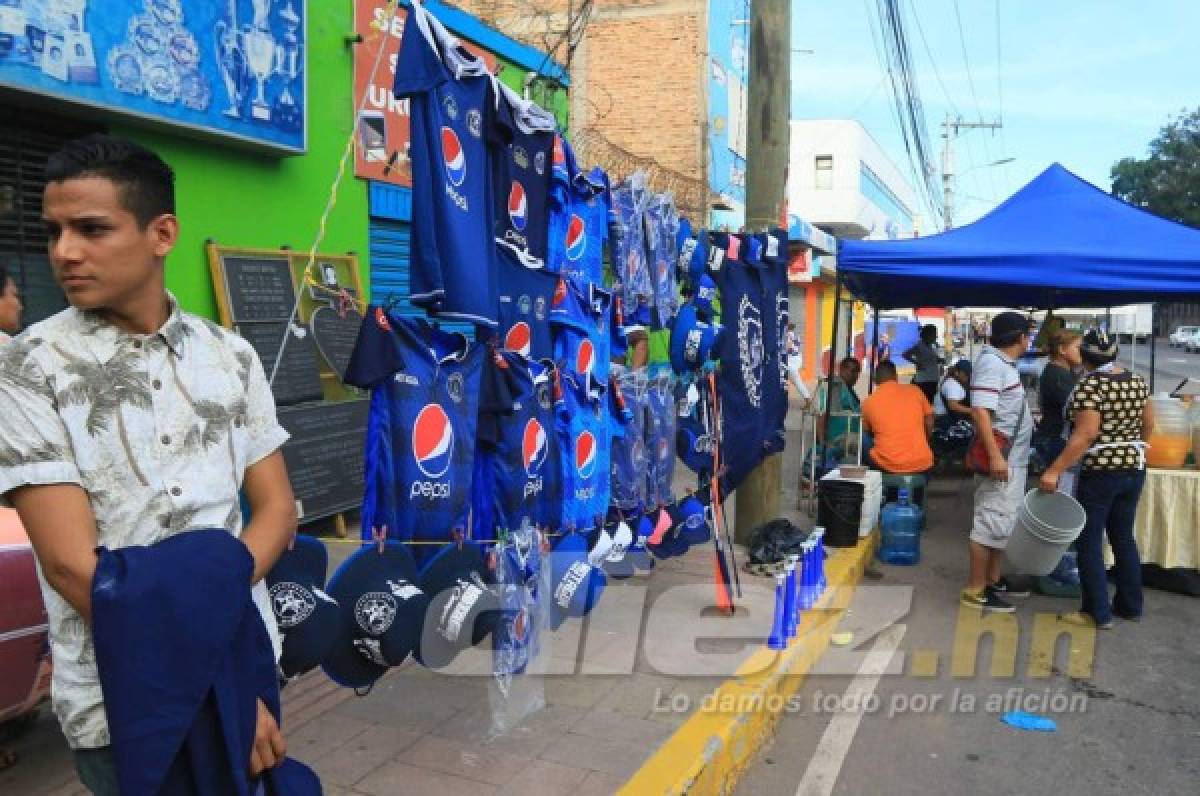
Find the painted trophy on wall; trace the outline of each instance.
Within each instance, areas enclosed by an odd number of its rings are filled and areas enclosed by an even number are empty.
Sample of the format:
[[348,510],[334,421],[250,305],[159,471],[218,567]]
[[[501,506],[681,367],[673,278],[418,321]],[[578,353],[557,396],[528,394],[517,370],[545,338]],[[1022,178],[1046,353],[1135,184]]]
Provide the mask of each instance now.
[[[272,14],[273,0],[249,0],[252,21],[238,27],[238,0],[228,0],[226,18],[218,21],[214,27],[218,67],[229,104],[223,113],[232,118],[243,118],[245,102],[249,94],[249,118],[259,123],[270,124],[289,130],[299,130],[303,123],[303,111],[292,89],[302,75],[302,54],[299,33],[301,19],[290,0],[276,13]],[[272,17],[277,20],[281,29],[278,36],[272,26]],[[270,93],[276,94],[273,103],[267,98]]]

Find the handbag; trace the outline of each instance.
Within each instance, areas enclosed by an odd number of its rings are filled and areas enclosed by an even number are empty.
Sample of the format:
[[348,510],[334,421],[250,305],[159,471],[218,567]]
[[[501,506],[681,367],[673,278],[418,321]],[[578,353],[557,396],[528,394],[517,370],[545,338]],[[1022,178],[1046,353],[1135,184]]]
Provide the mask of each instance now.
[[[964,463],[969,472],[980,475],[990,475],[991,469],[989,453],[981,435],[976,431],[968,448]],[[998,448],[1003,456],[1007,460],[1011,451],[1013,440],[993,427],[992,434]],[[1019,434],[1028,406],[1027,397],[1023,395],[1021,408],[1014,431]]]

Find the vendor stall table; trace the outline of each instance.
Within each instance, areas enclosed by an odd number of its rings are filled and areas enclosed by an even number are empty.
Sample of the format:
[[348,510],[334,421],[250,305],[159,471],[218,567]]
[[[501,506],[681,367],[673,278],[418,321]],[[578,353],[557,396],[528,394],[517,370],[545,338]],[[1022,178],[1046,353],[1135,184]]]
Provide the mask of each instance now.
[[[1149,468],[1135,523],[1135,534],[1142,561],[1166,567],[1180,567],[1200,569],[1200,471],[1179,469],[1161,469]],[[1111,565],[1111,553],[1106,549],[1106,561]]]

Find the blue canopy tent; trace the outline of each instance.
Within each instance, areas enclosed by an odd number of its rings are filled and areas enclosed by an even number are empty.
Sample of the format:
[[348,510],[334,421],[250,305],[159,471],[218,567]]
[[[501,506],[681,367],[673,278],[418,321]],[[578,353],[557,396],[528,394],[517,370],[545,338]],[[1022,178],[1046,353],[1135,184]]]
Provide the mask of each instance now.
[[903,240],[839,242],[838,275],[848,292],[878,309],[940,306],[1103,307],[1142,302],[1181,300],[1200,296],[1200,230],[1165,220],[1109,195],[1055,163],[990,213],[971,224],[929,237]]
[[[924,238],[878,241],[839,241],[835,307],[840,303],[843,288],[875,309],[877,340],[879,310],[936,306],[1099,307],[1200,297],[1200,231],[1159,217],[1114,198],[1055,163],[995,209],[972,224]],[[833,335],[836,356],[838,314],[835,310]],[[1151,386],[1154,379],[1154,349],[1151,345]]]

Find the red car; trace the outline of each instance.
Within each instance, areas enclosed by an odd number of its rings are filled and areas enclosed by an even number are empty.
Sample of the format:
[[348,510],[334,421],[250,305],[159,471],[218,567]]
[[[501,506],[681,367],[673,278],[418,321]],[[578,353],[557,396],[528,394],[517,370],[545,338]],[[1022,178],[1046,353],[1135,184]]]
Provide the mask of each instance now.
[[0,507],[0,724],[28,716],[49,696],[51,676],[47,618],[36,573],[34,554],[26,533],[15,511]]

